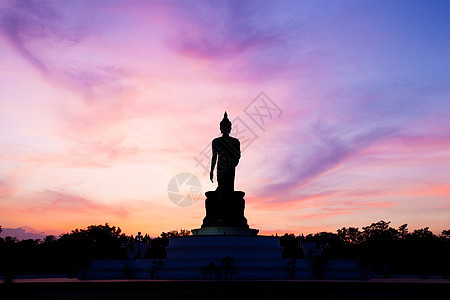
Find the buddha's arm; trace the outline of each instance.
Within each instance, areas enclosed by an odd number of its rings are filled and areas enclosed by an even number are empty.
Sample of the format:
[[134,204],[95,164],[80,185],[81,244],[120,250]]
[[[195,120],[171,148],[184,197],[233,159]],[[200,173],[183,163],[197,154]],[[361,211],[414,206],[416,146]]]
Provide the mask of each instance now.
[[237,145],[236,149],[238,154],[237,157],[236,166],[237,166],[241,157],[240,144],[239,140],[237,140],[236,147]]
[[210,179],[212,183],[213,181],[213,172],[216,164],[217,158],[217,151],[214,146],[214,144],[213,143],[212,150],[212,157],[211,162]]

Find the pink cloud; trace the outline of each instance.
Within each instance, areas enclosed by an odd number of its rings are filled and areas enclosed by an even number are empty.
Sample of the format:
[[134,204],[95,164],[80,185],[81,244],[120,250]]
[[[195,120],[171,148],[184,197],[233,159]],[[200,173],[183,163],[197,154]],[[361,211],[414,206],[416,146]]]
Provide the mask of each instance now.
[[5,180],[0,180],[0,198],[8,197],[14,194],[17,190],[17,189],[11,181],[7,179],[6,180],[4,179]]
[[42,212],[54,214],[63,214],[72,213],[83,214],[93,214],[91,213],[110,215],[122,218],[128,217],[129,213],[125,206],[116,204],[108,205],[98,203],[84,197],[74,194],[61,191],[49,190],[45,190],[41,195],[39,203],[23,209],[26,213],[34,212],[35,213]]
[[7,174],[8,175],[4,175],[0,180],[0,199],[2,198],[6,199],[13,196],[17,193],[20,192],[20,185],[26,173],[26,172],[25,168],[23,168],[19,170],[18,169],[14,169],[8,172],[3,172]]
[[419,187],[415,186],[410,188],[411,189],[401,190],[397,191],[396,194],[403,196],[411,196],[415,197],[420,196],[429,197],[450,196],[450,187],[448,184],[436,183],[428,183],[424,184]]
[[10,162],[25,163],[28,167],[23,167],[19,170],[13,171],[12,175],[9,175],[8,180],[3,180],[3,187],[5,191],[12,187],[14,182],[18,180],[18,174],[21,174],[20,180],[22,180],[38,168],[42,168],[57,167],[62,169],[69,168],[106,168],[118,163],[132,160],[133,161],[137,160],[144,150],[137,145],[127,142],[123,136],[114,136],[110,138],[104,137],[89,137],[87,135],[83,137],[76,136],[71,140],[67,141],[62,150],[58,152],[51,149],[41,149],[38,151],[30,151],[16,147],[10,146],[10,154],[3,158]]

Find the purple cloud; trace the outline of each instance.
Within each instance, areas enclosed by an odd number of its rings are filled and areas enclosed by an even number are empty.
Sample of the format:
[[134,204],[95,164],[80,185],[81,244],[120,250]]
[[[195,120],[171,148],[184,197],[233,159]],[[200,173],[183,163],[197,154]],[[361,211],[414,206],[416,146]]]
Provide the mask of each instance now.
[[81,41],[83,35],[80,31],[68,30],[60,13],[48,2],[25,0],[23,1],[14,1],[9,8],[1,12],[0,21],[1,30],[6,37],[22,56],[41,72],[45,74],[49,73],[52,67],[46,60],[39,46],[48,45],[68,47]]
[[[183,15],[187,28],[170,41],[169,46],[181,54],[207,59],[215,59],[226,58],[240,54],[250,50],[260,49],[266,47],[271,47],[282,41],[284,33],[273,28],[263,28],[256,21],[258,18],[258,11],[254,7],[254,3],[250,1],[228,1],[226,2],[204,2],[201,6],[193,7],[189,7],[190,12]],[[195,13],[195,20],[191,13]]]
[[21,227],[17,228],[2,228],[2,232],[0,233],[0,237],[4,238],[8,236],[15,237],[19,240],[34,239],[39,239],[43,240],[46,236],[47,235],[43,232],[38,233],[30,232],[31,231],[29,230],[34,231],[34,230],[28,227]]
[[[356,156],[360,151],[393,133],[394,129],[390,128],[382,128],[374,129],[364,133],[358,134],[346,139],[333,130],[316,128],[313,133],[316,138],[314,143],[310,144],[307,150],[308,154],[299,159],[298,153],[306,151],[300,151],[300,146],[294,147],[291,152],[287,155],[287,159],[281,162],[281,169],[283,174],[287,174],[288,178],[278,183],[268,184],[259,194],[268,198],[271,195],[289,195],[292,189],[305,186],[317,178],[335,168],[347,160]],[[290,201],[290,198],[280,197],[281,201]],[[291,197],[297,198],[295,195]]]
[[109,96],[122,87],[121,81],[126,73],[112,63],[91,65],[86,62],[72,60],[64,53],[72,47],[83,42],[86,37],[92,30],[89,25],[87,18],[73,20],[69,18],[70,10],[70,4],[63,4],[55,2],[46,2],[27,0],[12,2],[9,8],[3,10],[0,14],[0,30],[17,52],[37,70],[53,83],[60,84],[74,91],[82,93],[87,100],[95,99],[98,94],[97,89],[112,90]]

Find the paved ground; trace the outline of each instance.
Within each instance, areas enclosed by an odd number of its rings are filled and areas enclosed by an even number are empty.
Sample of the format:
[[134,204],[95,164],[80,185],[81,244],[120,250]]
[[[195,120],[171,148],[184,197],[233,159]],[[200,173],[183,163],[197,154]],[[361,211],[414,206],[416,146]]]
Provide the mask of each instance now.
[[[446,284],[450,284],[450,279],[434,278],[429,279],[421,278],[408,278],[378,278],[367,280],[231,280],[233,281],[256,282],[320,282],[324,283],[329,282],[360,282],[383,283],[432,283],[436,284],[441,283]],[[41,282],[54,283],[66,283],[81,282],[79,283],[88,282],[110,282],[114,283],[125,282],[171,282],[175,281],[180,282],[204,282],[217,281],[230,282],[230,280],[150,280],[144,279],[140,280],[132,279],[103,280],[80,280],[76,278],[71,278],[59,277],[57,278],[33,278],[15,279],[13,283],[37,283]]]
[[235,300],[244,298],[255,299],[375,299],[445,299],[450,295],[450,280],[438,279],[376,279],[365,281],[332,281],[310,280],[306,281],[292,280],[275,281],[227,280],[180,281],[176,280],[100,280],[80,281],[76,279],[54,278],[44,279],[20,279],[10,284],[0,284],[0,299],[144,299],[148,298],[159,299],[228,299]]
[[247,298],[252,299],[388,299],[446,299],[450,294],[450,280],[440,279],[375,279],[366,281],[292,280],[274,281],[228,280],[177,281],[161,280],[102,280],[80,281],[76,279],[54,278],[44,279],[20,279],[10,284],[0,284],[0,299],[144,299],[148,298],[159,299],[225,299],[235,300]]

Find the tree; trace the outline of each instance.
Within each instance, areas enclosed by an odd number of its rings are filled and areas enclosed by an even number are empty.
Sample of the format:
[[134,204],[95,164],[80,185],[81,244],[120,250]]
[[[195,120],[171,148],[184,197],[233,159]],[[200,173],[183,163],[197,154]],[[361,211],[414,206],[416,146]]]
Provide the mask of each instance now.
[[358,228],[352,227],[344,227],[341,229],[337,229],[337,234],[341,240],[342,239],[347,244],[355,245],[360,242],[361,238],[361,233]]
[[182,230],[172,230],[168,232],[162,232],[160,236],[163,238],[168,238],[183,237],[191,235],[191,234],[190,230],[184,229],[180,229]]
[[280,241],[280,245],[284,248],[282,254],[283,258],[301,258],[303,257],[301,248],[300,247],[300,236],[296,236],[293,234],[291,234],[286,233],[282,236],[278,237]]
[[84,229],[79,230],[78,228],[69,233],[61,235],[60,239],[58,240],[60,244],[73,247],[79,251],[90,259],[111,259],[126,258],[127,256],[126,252],[122,245],[127,245],[131,238],[122,233],[120,227],[111,226],[107,223],[104,225],[91,225]]
[[168,245],[171,238],[184,237],[191,235],[190,231],[186,229],[183,229],[179,230],[172,230],[168,232],[162,232],[159,237],[152,239],[150,245],[150,249],[147,250],[145,258],[160,258],[158,259],[166,258],[167,253],[165,249]]
[[362,227],[363,231],[362,235],[364,240],[367,241],[393,241],[397,239],[398,237],[398,231],[388,225],[392,222],[386,222],[383,220],[380,221],[376,223],[372,223],[370,226]]
[[398,229],[398,233],[399,237],[403,239],[407,237],[408,233],[408,229],[407,227],[408,225],[406,224],[401,225]]
[[429,241],[434,240],[437,238],[429,229],[429,227],[424,227],[426,228],[418,229],[414,230],[412,234],[411,233],[411,238],[415,239],[416,240],[427,240]]
[[49,245],[55,243],[57,240],[55,236],[53,235],[47,235],[42,242],[42,244]]
[[18,243],[20,241],[17,238],[17,237],[6,236],[4,239],[5,246],[6,245],[13,245]]

